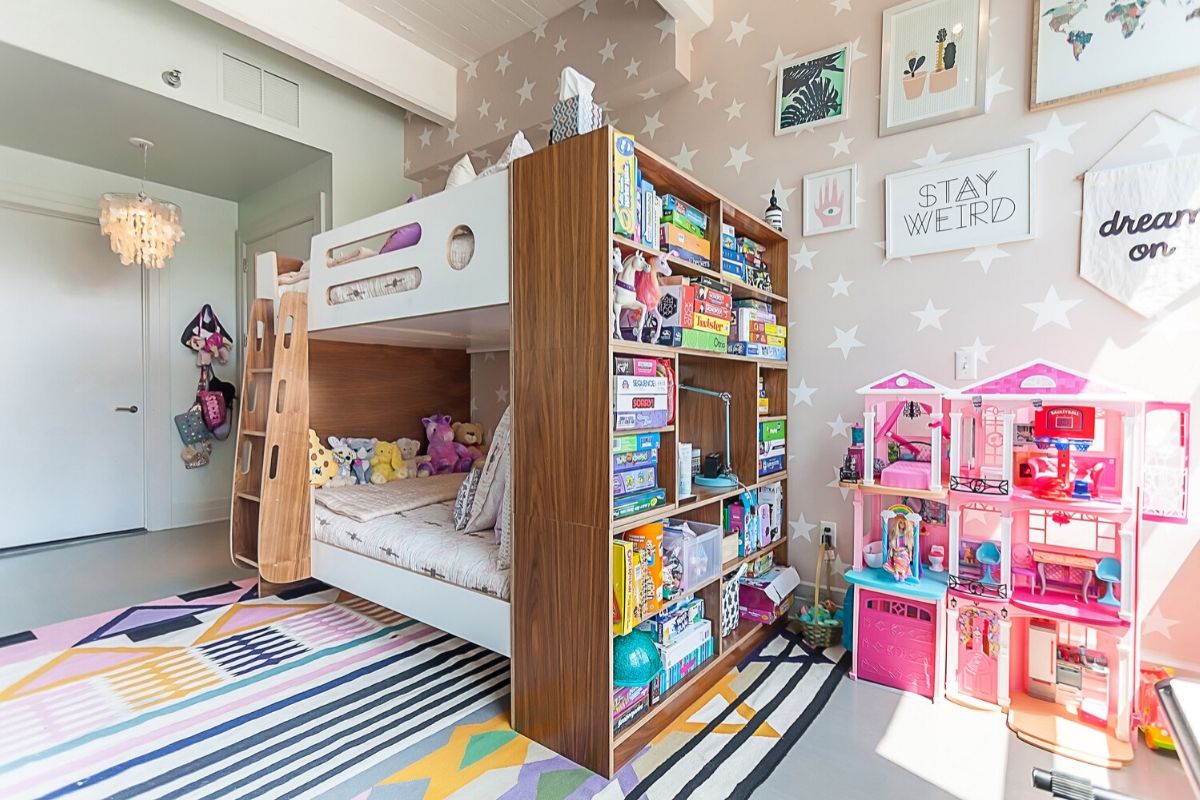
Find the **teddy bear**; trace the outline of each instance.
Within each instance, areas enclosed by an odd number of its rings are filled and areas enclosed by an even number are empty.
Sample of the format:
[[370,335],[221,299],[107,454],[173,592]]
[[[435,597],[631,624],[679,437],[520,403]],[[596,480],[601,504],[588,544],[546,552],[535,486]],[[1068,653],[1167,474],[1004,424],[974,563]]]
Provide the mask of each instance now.
[[346,444],[346,440],[331,435],[327,440],[331,449],[331,454],[337,466],[337,474],[325,483],[326,487],[334,487],[354,485],[355,481],[351,468],[354,458],[354,451]]
[[309,428],[309,433],[310,485],[315,488],[319,488],[327,484],[338,475],[339,467],[337,462],[332,455],[321,443],[315,431]]
[[454,441],[465,446],[475,462],[482,460],[485,456],[484,435],[484,428],[480,423],[466,422],[455,422],[451,425],[454,432]]
[[429,456],[419,455],[421,447],[421,442],[415,439],[407,438],[400,438],[394,442],[398,450],[401,466],[396,467],[397,472],[402,472],[404,476],[409,478],[422,477],[428,477],[429,471],[422,474],[419,470],[420,465],[430,461]]
[[429,443],[427,451],[430,461],[418,466],[418,475],[441,474],[459,472],[469,472],[475,460],[466,446],[455,441],[450,416],[442,414],[435,414],[421,419]]
[[391,442],[381,440],[376,443],[374,455],[371,460],[372,476],[372,483],[382,483],[407,477],[400,454],[399,448]]

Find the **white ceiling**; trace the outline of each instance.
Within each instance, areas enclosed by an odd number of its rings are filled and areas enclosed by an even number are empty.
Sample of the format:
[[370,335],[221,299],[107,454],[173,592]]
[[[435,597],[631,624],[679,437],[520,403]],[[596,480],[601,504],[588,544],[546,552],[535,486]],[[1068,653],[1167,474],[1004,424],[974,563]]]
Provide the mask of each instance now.
[[127,140],[133,135],[156,142],[150,158],[149,181],[235,201],[275,182],[328,155],[322,151],[178,101],[8,45],[0,44],[0,97],[4,100],[0,119],[0,145],[141,178],[141,155]]
[[344,4],[386,27],[394,33],[457,67],[474,60],[534,29],[538,25],[577,5],[580,0],[341,0]]

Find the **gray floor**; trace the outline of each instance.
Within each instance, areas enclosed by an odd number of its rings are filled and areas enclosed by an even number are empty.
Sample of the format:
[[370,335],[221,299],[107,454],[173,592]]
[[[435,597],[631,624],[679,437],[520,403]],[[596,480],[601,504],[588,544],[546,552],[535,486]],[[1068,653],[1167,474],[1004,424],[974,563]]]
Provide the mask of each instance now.
[[254,574],[233,566],[229,557],[227,521],[165,531],[109,535],[76,542],[0,554],[0,636],[28,629],[212,586]]

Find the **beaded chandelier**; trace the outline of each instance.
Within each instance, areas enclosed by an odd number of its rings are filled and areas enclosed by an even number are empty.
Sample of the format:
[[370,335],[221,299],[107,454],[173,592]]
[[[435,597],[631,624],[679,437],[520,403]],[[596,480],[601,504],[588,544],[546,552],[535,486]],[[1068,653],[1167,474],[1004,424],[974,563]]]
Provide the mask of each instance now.
[[122,264],[127,266],[137,264],[147,268],[162,269],[173,254],[175,246],[184,237],[181,208],[170,202],[155,199],[145,194],[144,185],[148,162],[148,151],[154,144],[144,139],[131,138],[130,143],[142,150],[143,160],[142,186],[137,194],[107,193],[101,196],[99,220],[102,234],[109,236],[112,251],[118,255]]

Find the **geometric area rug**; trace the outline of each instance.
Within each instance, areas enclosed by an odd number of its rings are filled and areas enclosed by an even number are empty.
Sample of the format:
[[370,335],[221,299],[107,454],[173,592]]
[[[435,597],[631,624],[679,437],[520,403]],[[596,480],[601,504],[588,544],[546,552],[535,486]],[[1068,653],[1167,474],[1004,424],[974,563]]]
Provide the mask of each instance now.
[[701,697],[609,782],[511,730],[508,720],[508,659],[338,590],[322,588],[259,599],[254,582],[247,580],[0,638],[0,798],[143,798],[191,800],[293,798],[344,800],[486,800],[749,798],[809,728],[848,669],[848,656],[839,648],[814,653],[787,630],[767,643]]

